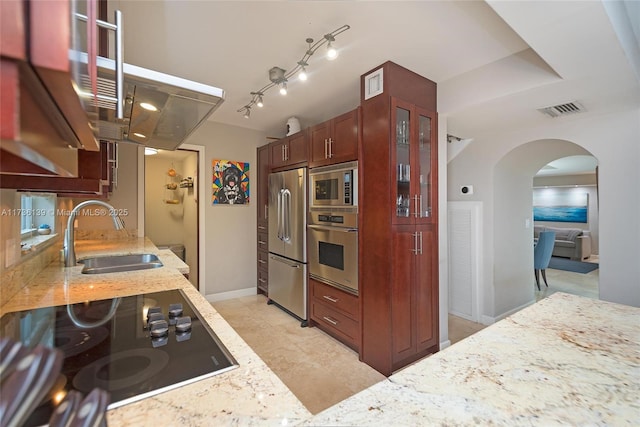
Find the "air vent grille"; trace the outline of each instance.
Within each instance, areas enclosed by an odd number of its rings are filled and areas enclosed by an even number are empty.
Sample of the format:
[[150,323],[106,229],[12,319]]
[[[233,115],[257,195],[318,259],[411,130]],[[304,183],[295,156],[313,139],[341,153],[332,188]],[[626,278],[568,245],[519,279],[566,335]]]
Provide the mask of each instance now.
[[554,118],[567,115],[579,113],[586,111],[584,107],[576,101],[571,102],[548,107],[537,109],[542,113]]

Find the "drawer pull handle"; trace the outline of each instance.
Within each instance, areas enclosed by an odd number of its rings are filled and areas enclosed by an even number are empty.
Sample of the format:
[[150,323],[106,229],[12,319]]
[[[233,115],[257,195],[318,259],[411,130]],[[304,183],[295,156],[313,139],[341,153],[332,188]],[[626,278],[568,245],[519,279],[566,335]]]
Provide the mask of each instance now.
[[258,229],[261,230],[266,230],[266,227],[264,226],[258,226]]
[[338,301],[338,299],[327,295],[323,295],[323,298],[328,300],[334,303],[337,303]]
[[264,241],[258,241],[258,244],[263,245],[267,243]]
[[261,264],[265,264],[268,262],[264,260],[259,260],[257,261]]
[[325,316],[322,318],[335,326],[336,325],[338,325],[338,321],[335,320]]
[[260,281],[258,282],[265,283],[266,281],[266,280],[261,278],[257,279]]

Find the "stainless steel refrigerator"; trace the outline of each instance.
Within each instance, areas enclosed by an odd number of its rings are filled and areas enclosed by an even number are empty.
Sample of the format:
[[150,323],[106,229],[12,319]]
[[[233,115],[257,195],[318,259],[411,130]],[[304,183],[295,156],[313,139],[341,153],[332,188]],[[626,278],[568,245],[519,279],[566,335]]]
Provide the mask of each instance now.
[[305,327],[307,323],[307,272],[306,237],[307,199],[306,195],[307,183],[307,168],[301,168],[293,170],[269,174],[269,206],[268,210],[269,230],[269,301],[275,303],[300,319]]

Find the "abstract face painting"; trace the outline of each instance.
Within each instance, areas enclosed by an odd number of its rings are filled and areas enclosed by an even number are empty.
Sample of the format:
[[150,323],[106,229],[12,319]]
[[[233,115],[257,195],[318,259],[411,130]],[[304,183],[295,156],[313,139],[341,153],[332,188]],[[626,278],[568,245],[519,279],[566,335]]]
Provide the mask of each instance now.
[[212,167],[213,171],[212,178],[212,204],[248,204],[250,200],[249,183],[249,163],[226,160],[212,160]]

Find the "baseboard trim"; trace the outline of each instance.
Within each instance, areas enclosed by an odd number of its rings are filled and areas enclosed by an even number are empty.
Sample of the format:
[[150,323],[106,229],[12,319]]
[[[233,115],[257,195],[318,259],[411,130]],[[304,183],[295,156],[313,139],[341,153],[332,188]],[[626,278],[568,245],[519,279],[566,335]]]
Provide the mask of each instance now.
[[221,301],[242,297],[246,296],[255,295],[257,294],[257,287],[252,287],[248,288],[231,291],[205,295],[205,297],[210,303]]
[[522,305],[512,309],[498,316],[494,317],[487,316],[483,315],[481,320],[483,325],[490,325],[510,316],[523,309],[535,303],[535,299]]
[[440,348],[439,346],[440,351],[441,351],[450,346],[451,346],[451,341],[449,340],[445,340],[447,341],[440,342]]

